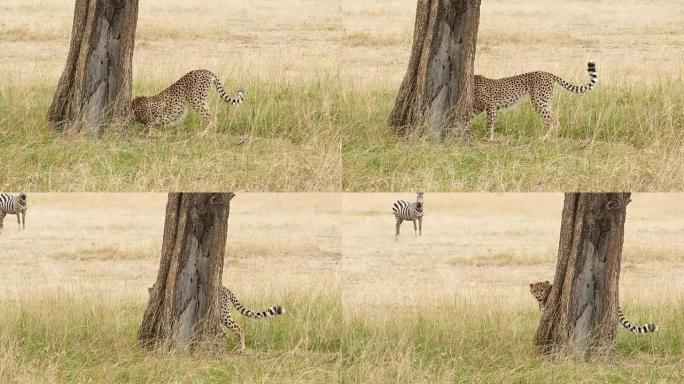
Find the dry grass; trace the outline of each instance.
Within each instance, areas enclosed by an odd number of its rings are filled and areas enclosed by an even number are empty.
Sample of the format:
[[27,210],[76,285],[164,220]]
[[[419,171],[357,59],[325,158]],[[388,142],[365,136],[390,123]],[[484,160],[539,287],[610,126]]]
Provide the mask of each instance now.
[[391,203],[398,198],[412,199],[412,194],[238,194],[232,202],[224,280],[249,306],[259,307],[276,303],[286,306],[287,315],[267,322],[251,322],[238,317],[247,334],[247,354],[237,356],[232,338],[221,356],[147,353],[135,344],[135,335],[144,309],[147,288],[156,278],[166,196],[162,194],[31,194],[27,230],[20,233],[9,219],[2,235],[0,295],[0,382],[110,383],[187,382],[419,382],[677,382],[684,378],[683,361],[684,260],[677,253],[684,244],[684,211],[681,194],[635,194],[628,210],[620,297],[627,314],[634,322],[656,321],[663,331],[644,338],[620,331],[614,362],[545,361],[534,353],[531,342],[539,314],[526,286],[530,281],[552,278],[562,199],[561,194],[427,194],[423,237],[415,238],[405,223],[400,241],[394,241]]
[[[199,138],[200,122],[195,115],[184,124],[163,132],[154,141],[145,140],[140,126],[113,132],[103,138],[56,136],[45,126],[44,117],[68,49],[73,3],[56,0],[6,0],[0,13],[0,140],[0,186],[6,189],[77,191],[145,191],[229,189],[252,191],[397,191],[421,188],[437,191],[556,191],[568,189],[627,189],[643,191],[682,190],[684,177],[684,91],[682,86],[684,20],[678,0],[645,2],[608,0],[595,4],[577,0],[554,3],[552,8],[541,0],[495,1],[483,3],[476,66],[477,72],[494,78],[537,69],[551,71],[573,82],[585,79],[585,59],[597,59],[602,85],[585,97],[561,93],[555,102],[562,126],[559,139],[541,143],[542,125],[527,103],[501,115],[497,127],[498,142],[483,143],[482,117],[475,122],[472,145],[425,143],[389,136],[386,122],[407,63],[413,32],[415,1],[316,1],[286,0],[274,5],[212,0],[192,6],[178,0],[143,2],[140,6],[134,67],[135,94],[157,92],[191,69],[205,67],[218,73],[230,89],[242,85],[249,90],[247,101],[236,115],[220,107],[217,133]],[[238,144],[246,136],[252,140],[246,146]]]

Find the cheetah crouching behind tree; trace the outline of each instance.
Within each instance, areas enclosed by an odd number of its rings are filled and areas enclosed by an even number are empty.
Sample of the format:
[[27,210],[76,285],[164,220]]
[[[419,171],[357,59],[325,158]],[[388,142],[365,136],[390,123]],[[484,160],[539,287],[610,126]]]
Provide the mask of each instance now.
[[[552,284],[547,281],[542,282],[530,283],[530,291],[538,302],[540,311],[544,310],[547,300],[552,288]],[[626,319],[621,308],[618,306],[618,320],[624,328],[634,333],[641,335],[658,331],[658,326],[655,324],[649,323],[639,326],[635,326]]]
[[493,140],[497,110],[515,105],[526,95],[529,94],[532,105],[541,117],[545,128],[547,137],[558,128],[558,120],[552,111],[551,106],[554,93],[554,85],[557,83],[567,90],[574,93],[584,93],[590,91],[597,84],[598,78],[594,61],[589,61],[587,65],[587,71],[589,75],[589,82],[581,86],[574,85],[553,74],[547,72],[535,71],[500,79],[491,79],[478,75],[474,75],[474,93],[473,108],[474,116],[486,111],[486,128],[489,133],[489,140]]
[[155,96],[139,96],[133,99],[131,104],[134,120],[145,125],[148,130],[148,136],[152,136],[154,125],[170,125],[183,120],[188,110],[188,105],[200,114],[206,125],[211,124],[212,114],[209,107],[209,95],[211,86],[214,85],[221,99],[230,105],[241,104],[247,91],[240,87],[235,98],[228,96],[220,81],[216,75],[205,69],[192,70],[167,88]]

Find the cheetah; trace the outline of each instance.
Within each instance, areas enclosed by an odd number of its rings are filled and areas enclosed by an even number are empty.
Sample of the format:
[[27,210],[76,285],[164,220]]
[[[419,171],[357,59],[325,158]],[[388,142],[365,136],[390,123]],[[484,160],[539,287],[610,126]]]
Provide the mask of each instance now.
[[[549,295],[551,291],[552,285],[547,281],[542,282],[538,282],[530,284],[530,291],[537,300],[538,302],[540,311],[543,311]],[[649,323],[640,326],[636,326],[630,323],[625,317],[621,308],[618,306],[618,320],[624,328],[634,333],[641,335],[658,331],[658,325]]]
[[145,125],[148,130],[148,136],[152,136],[154,125],[171,125],[184,119],[187,113],[189,104],[201,116],[206,123],[211,122],[212,114],[209,108],[208,98],[211,85],[213,84],[222,100],[230,104],[240,104],[244,99],[246,92],[243,88],[239,88],[235,98],[229,97],[216,75],[206,69],[197,69],[189,72],[163,91],[154,96],[139,96],[133,99],[131,104],[134,120]]
[[[220,290],[218,301],[219,318],[220,322],[217,325],[220,334],[227,338],[227,333],[223,327],[228,328],[231,332],[237,336],[240,344],[240,348],[239,352],[243,354],[245,347],[244,335],[241,328],[232,317],[230,313],[230,308],[231,304],[235,307],[240,314],[252,319],[261,319],[285,314],[285,309],[278,305],[272,306],[265,310],[260,312],[256,312],[246,308],[241,304],[233,293],[226,287],[222,286]],[[153,287],[148,287],[148,293],[152,293]]]
[[500,79],[491,79],[478,75],[474,75],[474,92],[473,109],[474,117],[486,111],[486,128],[489,133],[489,140],[493,141],[497,110],[515,105],[528,93],[533,106],[542,119],[546,131],[545,138],[549,136],[554,129],[558,127],[558,121],[551,109],[551,105],[554,92],[554,84],[557,83],[567,90],[574,93],[584,93],[594,88],[598,81],[598,76],[596,70],[596,64],[592,61],[588,61],[587,68],[589,79],[588,83],[580,86],[574,85],[553,74],[547,72],[535,71]]

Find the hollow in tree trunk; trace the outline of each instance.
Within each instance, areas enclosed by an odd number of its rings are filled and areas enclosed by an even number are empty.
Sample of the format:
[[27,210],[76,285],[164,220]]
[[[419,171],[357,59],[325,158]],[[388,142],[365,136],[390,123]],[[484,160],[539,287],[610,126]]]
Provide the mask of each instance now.
[[137,337],[147,348],[170,347],[192,348],[198,345],[209,345],[216,341],[220,335],[218,314],[216,310],[219,290],[222,284],[222,271],[227,235],[227,222],[233,193],[171,193],[168,198],[160,264],[156,282],[151,289],[148,304]]
[[598,354],[612,354],[617,333],[619,296],[619,282],[622,253],[626,207],[630,201],[630,193],[566,193],[562,218],[557,265],[552,289],[547,300],[534,340],[535,347],[543,354],[556,354],[589,358]]
[[426,135],[443,139],[450,136],[461,136],[467,138],[469,131],[469,124],[472,117],[474,62],[479,21],[480,0],[418,0],[413,42],[408,68],[396,99],[389,121],[390,130],[399,135]]
[[130,113],[132,78],[132,60],[138,9],[138,0],[76,0],[69,52],[65,66],[50,106],[47,118],[52,127],[60,131],[70,126],[83,126],[95,132],[101,132],[104,126],[118,119],[125,119]]

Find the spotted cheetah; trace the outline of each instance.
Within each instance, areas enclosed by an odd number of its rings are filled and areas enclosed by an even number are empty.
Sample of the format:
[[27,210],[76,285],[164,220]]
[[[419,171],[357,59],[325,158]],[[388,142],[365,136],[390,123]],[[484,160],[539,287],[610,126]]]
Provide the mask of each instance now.
[[[245,347],[244,336],[243,332],[240,326],[235,322],[230,313],[230,308],[231,304],[235,307],[240,314],[252,319],[261,319],[285,314],[285,309],[277,305],[272,306],[265,310],[260,312],[255,312],[246,308],[241,304],[233,293],[227,288],[222,286],[220,290],[218,301],[219,317],[220,323],[216,325],[219,329],[219,333],[227,337],[227,335],[223,327],[227,328],[238,337],[240,345],[240,354],[244,351]],[[148,287],[148,293],[152,293],[153,287]]]
[[196,112],[200,114],[206,123],[210,122],[212,117],[209,107],[208,98],[211,85],[213,84],[222,100],[230,104],[240,104],[243,100],[246,93],[243,88],[238,89],[236,98],[229,97],[216,75],[205,69],[192,70],[167,88],[155,96],[138,96],[132,100],[133,119],[145,125],[148,130],[148,136],[152,135],[154,125],[169,125],[183,120],[190,105]]
[[500,79],[491,79],[478,75],[474,75],[474,92],[473,111],[475,117],[485,110],[486,114],[486,128],[489,132],[489,140],[493,140],[497,110],[515,105],[528,93],[530,96],[531,102],[537,112],[542,118],[546,133],[545,138],[558,126],[558,121],[551,109],[551,105],[554,92],[554,84],[557,83],[570,92],[579,93],[584,93],[589,91],[597,84],[598,78],[594,61],[589,61],[587,67],[589,82],[581,86],[574,85],[551,73],[536,71]]
[[[538,302],[540,311],[543,311],[547,300],[553,286],[547,281],[542,282],[538,282],[530,284],[530,291],[537,300]],[[658,331],[658,325],[649,323],[640,326],[636,326],[630,323],[625,317],[621,308],[618,307],[618,319],[624,328],[634,333],[641,335]]]

